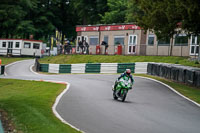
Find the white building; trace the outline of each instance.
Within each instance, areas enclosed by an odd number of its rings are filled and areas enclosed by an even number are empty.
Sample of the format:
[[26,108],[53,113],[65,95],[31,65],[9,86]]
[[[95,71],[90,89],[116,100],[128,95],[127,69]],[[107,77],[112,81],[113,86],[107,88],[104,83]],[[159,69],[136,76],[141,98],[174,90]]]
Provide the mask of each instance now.
[[43,42],[38,40],[19,39],[0,39],[0,55],[4,55],[19,56],[29,56],[42,57],[42,56],[44,52],[44,49],[43,51],[42,46]]

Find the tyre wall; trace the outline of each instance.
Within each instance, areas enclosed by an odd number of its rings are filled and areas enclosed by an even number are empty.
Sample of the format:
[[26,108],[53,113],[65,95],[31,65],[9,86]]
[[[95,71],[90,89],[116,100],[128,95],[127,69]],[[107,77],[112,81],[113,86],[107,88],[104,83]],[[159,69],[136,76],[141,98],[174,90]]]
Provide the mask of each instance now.
[[147,74],[151,75],[158,76],[168,79],[183,83],[184,83],[196,86],[196,87],[200,87],[200,70],[199,68],[184,66],[175,64],[159,63],[148,63],[147,70]]

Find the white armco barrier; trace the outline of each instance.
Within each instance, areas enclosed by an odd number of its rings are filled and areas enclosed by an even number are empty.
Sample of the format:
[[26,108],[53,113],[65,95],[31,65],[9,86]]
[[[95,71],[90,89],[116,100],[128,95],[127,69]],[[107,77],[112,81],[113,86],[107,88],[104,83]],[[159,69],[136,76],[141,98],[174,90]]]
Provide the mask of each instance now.
[[135,73],[147,73],[147,67],[148,63],[146,62],[136,62],[135,65]]
[[[135,67],[133,63],[100,63],[97,65],[91,65],[91,63],[85,64],[87,63],[77,64],[67,64],[70,66],[66,68],[64,67],[66,73],[91,73],[91,70],[95,70],[92,72],[97,73],[123,73],[127,67],[131,68],[133,72],[133,68],[135,72],[136,73],[147,73],[147,62],[136,62],[135,65]],[[39,66],[43,66],[43,68],[44,72],[48,71],[50,73],[63,73],[63,69],[63,66],[62,66],[58,64],[42,64]],[[61,70],[59,70],[60,68]]]
[[117,73],[117,71],[118,63],[101,63],[101,73]]
[[71,73],[85,73],[85,65],[87,64],[71,64]]
[[49,64],[49,68],[48,72],[51,73],[59,73],[59,64]]

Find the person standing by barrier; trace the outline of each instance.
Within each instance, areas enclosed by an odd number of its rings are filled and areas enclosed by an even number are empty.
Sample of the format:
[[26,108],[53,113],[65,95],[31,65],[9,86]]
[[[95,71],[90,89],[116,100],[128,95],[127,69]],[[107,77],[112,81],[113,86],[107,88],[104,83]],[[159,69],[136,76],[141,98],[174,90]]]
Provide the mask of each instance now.
[[59,50],[60,48],[60,54],[62,54],[63,50],[63,45],[61,43]]
[[79,40],[78,43],[78,47],[81,48],[80,53],[83,53],[83,44],[81,40]]
[[61,47],[60,42],[57,42],[56,46],[57,44],[57,54],[59,55],[61,53],[60,49],[61,51],[60,47],[60,45]]
[[67,54],[70,54],[71,49],[71,45],[69,39],[66,44],[66,50]]
[[83,45],[85,48],[84,52],[87,54],[89,54],[89,45],[86,40],[84,40]]
[[64,51],[64,54],[66,54],[67,48],[67,43],[66,40],[63,47]]
[[108,47],[108,46],[107,42],[103,41],[102,41],[101,45],[104,45],[105,47],[105,53],[104,54],[108,53],[106,52]]

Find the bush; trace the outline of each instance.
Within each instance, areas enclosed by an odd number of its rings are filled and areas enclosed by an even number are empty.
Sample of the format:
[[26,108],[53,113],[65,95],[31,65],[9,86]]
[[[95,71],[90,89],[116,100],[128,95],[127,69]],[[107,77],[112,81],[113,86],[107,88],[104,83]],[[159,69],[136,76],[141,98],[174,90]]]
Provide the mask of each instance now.
[[199,62],[197,61],[195,61],[195,64],[199,64]]

